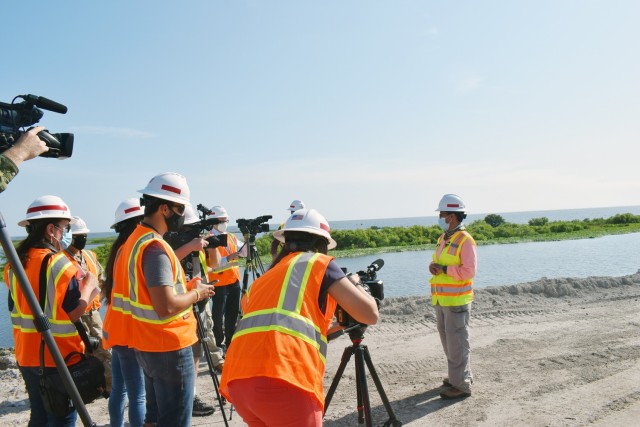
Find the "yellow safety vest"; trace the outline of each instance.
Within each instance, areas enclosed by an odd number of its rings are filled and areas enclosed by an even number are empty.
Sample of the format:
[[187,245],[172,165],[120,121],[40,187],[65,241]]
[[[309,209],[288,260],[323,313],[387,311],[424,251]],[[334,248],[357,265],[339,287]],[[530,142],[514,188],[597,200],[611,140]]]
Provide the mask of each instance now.
[[[458,306],[465,305],[473,301],[472,279],[466,280],[456,280],[451,276],[443,273],[431,277],[430,281],[431,285],[432,305],[451,306]],[[465,243],[476,245],[475,241],[467,231],[462,230],[453,234],[446,243],[439,257],[437,255],[437,249],[433,254],[433,262],[444,266],[461,265],[460,253],[462,248]],[[439,247],[444,237],[443,233],[438,240],[437,245]]]

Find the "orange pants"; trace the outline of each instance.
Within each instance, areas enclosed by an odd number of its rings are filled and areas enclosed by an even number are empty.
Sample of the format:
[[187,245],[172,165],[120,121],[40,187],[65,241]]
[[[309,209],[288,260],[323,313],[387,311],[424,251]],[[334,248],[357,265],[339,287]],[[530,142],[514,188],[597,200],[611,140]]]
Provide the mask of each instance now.
[[282,380],[265,377],[256,377],[254,378],[234,380],[228,384],[229,394],[235,410],[250,427],[322,427],[323,409],[313,394],[298,388]]

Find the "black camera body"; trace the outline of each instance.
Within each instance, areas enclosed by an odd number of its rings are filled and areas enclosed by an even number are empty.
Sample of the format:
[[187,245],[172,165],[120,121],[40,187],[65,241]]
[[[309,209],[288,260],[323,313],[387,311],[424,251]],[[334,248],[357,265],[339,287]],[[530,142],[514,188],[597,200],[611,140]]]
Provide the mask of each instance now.
[[269,224],[266,222],[273,217],[270,215],[264,215],[253,219],[237,219],[236,222],[240,231],[244,235],[255,235],[259,233],[265,232],[269,232]]
[[[67,107],[63,105],[43,97],[32,95],[18,95],[13,99],[21,98],[25,101],[18,103],[13,102],[10,104],[0,102],[0,152],[2,152],[15,144],[24,132],[18,129],[27,127],[39,122],[43,115],[41,108],[63,114],[67,113]],[[65,159],[71,157],[73,150],[74,135],[71,133],[52,133],[45,130],[38,133],[39,138],[49,147],[48,151],[40,155],[42,157]]]
[[[382,300],[384,300],[384,288],[383,281],[377,278],[376,272],[381,269],[384,264],[382,258],[375,261],[365,269],[356,273],[359,277],[361,285],[367,293],[373,296],[378,306],[379,307]],[[355,321],[348,312],[338,305],[336,308],[335,315],[337,321],[342,327],[349,328],[355,326],[360,326],[364,327],[368,326]],[[345,269],[342,270],[346,273]]]

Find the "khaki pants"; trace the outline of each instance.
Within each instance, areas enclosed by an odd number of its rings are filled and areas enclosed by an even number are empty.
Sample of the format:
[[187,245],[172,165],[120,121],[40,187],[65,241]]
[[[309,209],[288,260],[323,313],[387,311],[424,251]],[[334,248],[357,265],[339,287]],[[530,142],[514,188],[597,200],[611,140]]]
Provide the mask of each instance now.
[[[200,312],[199,317],[205,331],[206,335],[203,341],[206,343],[206,346],[211,356],[212,363],[214,368],[221,364],[224,360],[222,349],[216,346],[216,345],[212,330],[213,324],[210,303],[208,302],[205,307],[205,309]],[[194,356],[199,357],[203,357],[204,355],[203,349],[199,340],[192,347]]]
[[89,336],[95,337],[100,339],[100,345],[97,349],[93,351],[92,355],[98,358],[103,363],[105,370],[105,375],[107,390],[111,391],[111,381],[112,377],[111,370],[111,353],[103,348],[102,343],[102,320],[98,310],[93,310],[93,309],[81,315],[81,320]]
[[471,303],[461,306],[446,307],[438,305],[435,306],[437,325],[445,355],[446,355],[448,364],[448,379],[450,384],[456,388],[464,392],[470,393],[473,380],[470,364],[470,342],[469,323]]

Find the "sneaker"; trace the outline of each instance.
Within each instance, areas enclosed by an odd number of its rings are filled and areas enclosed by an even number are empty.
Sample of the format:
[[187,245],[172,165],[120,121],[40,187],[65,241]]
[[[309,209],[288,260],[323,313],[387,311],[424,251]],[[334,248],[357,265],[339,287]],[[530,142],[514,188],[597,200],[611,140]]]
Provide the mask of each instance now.
[[447,400],[463,398],[470,397],[472,393],[462,391],[454,387],[451,387],[447,389],[440,393],[440,397],[443,399]]
[[215,410],[214,406],[209,405],[204,402],[197,396],[195,396],[193,402],[192,416],[207,416],[213,414]]

